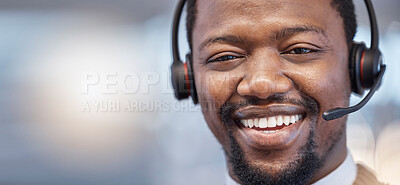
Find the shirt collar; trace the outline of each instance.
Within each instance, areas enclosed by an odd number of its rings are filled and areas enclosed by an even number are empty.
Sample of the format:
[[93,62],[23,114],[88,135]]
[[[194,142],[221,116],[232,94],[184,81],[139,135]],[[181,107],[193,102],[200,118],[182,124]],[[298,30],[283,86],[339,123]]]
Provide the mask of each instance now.
[[[357,170],[356,164],[354,162],[350,153],[349,151],[345,159],[340,166],[333,171],[329,174],[313,184],[314,185],[337,185],[335,184],[349,185],[353,184],[356,178]],[[226,173],[226,185],[239,185],[237,182],[232,179],[228,173]]]
[[352,185],[356,178],[357,172],[357,167],[353,160],[351,155],[349,151],[345,159],[340,166],[333,171],[329,174],[313,184],[314,185],[332,185],[337,184],[348,185]]

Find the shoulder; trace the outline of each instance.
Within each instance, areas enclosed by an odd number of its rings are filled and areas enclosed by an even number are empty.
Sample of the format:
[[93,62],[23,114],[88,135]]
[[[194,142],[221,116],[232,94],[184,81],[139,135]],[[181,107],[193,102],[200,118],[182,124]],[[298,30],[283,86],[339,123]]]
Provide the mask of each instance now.
[[354,185],[388,185],[384,183],[378,181],[375,174],[372,170],[365,166],[361,164],[357,164],[357,176],[353,184]]

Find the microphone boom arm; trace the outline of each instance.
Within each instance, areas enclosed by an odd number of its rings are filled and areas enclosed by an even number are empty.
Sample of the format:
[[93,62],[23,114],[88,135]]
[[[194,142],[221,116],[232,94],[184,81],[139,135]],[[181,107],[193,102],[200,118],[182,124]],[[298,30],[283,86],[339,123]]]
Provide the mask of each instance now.
[[379,87],[381,83],[383,76],[386,70],[386,65],[382,64],[380,68],[382,68],[381,69],[378,75],[378,79],[377,83],[375,83],[369,92],[363,100],[357,104],[353,106],[346,108],[339,107],[325,111],[322,116],[326,121],[329,121],[335,119],[340,118],[347,114],[354,112],[360,109],[368,102]]

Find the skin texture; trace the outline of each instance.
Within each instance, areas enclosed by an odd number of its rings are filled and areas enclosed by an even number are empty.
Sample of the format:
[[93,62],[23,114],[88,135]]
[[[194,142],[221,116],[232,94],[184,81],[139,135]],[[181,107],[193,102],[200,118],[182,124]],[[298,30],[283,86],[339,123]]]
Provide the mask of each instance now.
[[[342,20],[337,11],[332,8],[329,0],[313,0],[307,1],[281,0],[277,1],[265,0],[244,1],[240,0],[199,0],[197,4],[197,16],[193,34],[193,65],[198,96],[205,119],[210,129],[221,144],[226,154],[229,173],[234,180],[242,182],[232,159],[240,155],[240,159],[257,171],[268,174],[272,179],[278,179],[284,172],[295,168],[297,163],[305,160],[305,148],[312,150],[321,164],[315,166],[306,182],[312,183],[327,175],[342,163],[347,153],[346,146],[345,124],[347,117],[327,122],[321,118],[323,111],[336,107],[348,107],[350,92],[350,84],[348,68],[348,50]],[[291,125],[293,131],[290,136],[283,140],[278,138],[278,142],[262,137],[254,137],[249,139],[240,126],[238,111],[254,106],[261,114],[272,115],[279,111],[302,113],[305,117],[297,126]],[[306,106],[315,102],[310,109]]]

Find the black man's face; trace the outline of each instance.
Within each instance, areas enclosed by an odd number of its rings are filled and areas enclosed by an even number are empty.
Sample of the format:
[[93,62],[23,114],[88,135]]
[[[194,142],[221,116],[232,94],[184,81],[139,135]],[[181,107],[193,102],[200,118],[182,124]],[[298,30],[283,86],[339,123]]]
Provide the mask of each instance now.
[[333,168],[339,163],[325,160],[334,159],[346,149],[344,133],[346,118],[326,122],[321,117],[323,111],[339,106],[348,106],[350,87],[348,69],[348,52],[342,19],[329,0],[296,1],[292,0],[255,0],[251,1],[235,0],[198,0],[196,22],[193,32],[193,63],[197,90],[203,113],[209,127],[226,152],[230,173],[237,181],[245,181],[246,177],[239,177],[242,170],[251,170],[276,180],[281,178],[286,172],[297,171],[303,166],[309,164],[309,175],[304,180],[316,179]]

